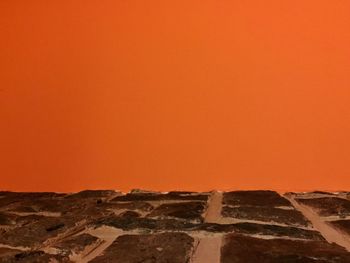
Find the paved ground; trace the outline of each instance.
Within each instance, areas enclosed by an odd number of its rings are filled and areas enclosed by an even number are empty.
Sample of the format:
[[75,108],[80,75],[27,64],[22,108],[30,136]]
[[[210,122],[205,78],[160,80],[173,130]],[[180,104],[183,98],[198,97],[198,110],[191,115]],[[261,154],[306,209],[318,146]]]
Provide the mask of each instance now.
[[108,190],[102,191],[84,191],[72,194],[44,193],[24,193],[0,192],[0,262],[74,262],[169,263],[236,263],[290,263],[294,262],[307,263],[350,263],[350,193],[345,192],[335,193],[318,192],[306,193],[287,193],[283,194],[272,191],[246,191],[197,193],[191,192],[175,192],[161,193],[141,191],[133,191],[127,194]]

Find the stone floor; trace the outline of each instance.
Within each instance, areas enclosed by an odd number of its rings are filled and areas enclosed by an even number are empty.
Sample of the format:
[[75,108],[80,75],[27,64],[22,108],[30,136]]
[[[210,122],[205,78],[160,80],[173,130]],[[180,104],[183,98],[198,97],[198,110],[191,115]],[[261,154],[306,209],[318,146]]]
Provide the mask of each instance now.
[[28,193],[0,192],[0,262],[78,262],[165,263],[236,263],[290,263],[294,262],[307,263],[317,263],[350,263],[350,193],[345,192],[330,193],[326,192],[292,193],[279,193],[267,190],[222,192],[216,191],[199,193],[178,191],[163,193],[134,190],[127,194],[109,190],[92,191],[88,190],[73,194],[53,193]]

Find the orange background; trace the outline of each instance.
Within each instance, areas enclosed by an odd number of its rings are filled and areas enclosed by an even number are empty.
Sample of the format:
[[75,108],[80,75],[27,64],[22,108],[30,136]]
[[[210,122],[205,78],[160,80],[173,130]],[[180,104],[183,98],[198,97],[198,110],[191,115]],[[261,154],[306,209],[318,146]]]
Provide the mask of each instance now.
[[0,6],[0,188],[21,191],[73,191],[89,188],[109,188],[125,190],[130,188],[208,190],[213,188],[228,189],[268,188],[293,190],[316,189],[350,189],[350,1],[346,0],[269,0],[265,1],[191,0],[103,0],[49,1],[1,0]]

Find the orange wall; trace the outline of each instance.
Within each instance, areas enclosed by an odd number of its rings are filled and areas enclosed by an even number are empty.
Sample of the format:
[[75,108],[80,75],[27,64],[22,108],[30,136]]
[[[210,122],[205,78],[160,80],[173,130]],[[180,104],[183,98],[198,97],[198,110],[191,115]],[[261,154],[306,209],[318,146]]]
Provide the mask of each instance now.
[[1,0],[0,8],[0,188],[20,191],[73,191],[86,188],[112,188],[124,190],[134,188],[207,190],[214,188],[228,189],[265,188],[294,190],[303,189],[350,189],[350,1],[300,0],[234,1],[222,0],[79,0],[73,1]]

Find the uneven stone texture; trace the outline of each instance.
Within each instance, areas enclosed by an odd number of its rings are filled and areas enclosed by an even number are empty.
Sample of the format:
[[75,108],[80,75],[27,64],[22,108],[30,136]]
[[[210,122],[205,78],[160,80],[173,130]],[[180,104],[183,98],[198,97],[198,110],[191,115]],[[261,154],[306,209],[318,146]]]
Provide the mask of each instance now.
[[299,199],[296,200],[301,203],[311,207],[317,210],[321,216],[330,216],[334,215],[343,216],[350,216],[350,200],[342,199],[344,198],[332,197],[321,197],[321,198]]
[[0,246],[0,262],[6,262],[4,261],[8,260],[12,258],[15,258],[16,255],[21,253],[21,250],[9,248],[2,247],[2,249]]
[[288,206],[292,206],[290,202],[286,199],[281,196],[277,193],[273,191],[263,190],[259,190],[255,191],[239,191],[227,192],[223,194],[223,204],[235,206],[265,206],[269,207]]
[[4,255],[5,254],[0,254],[0,263],[19,263],[17,262],[24,263],[47,263],[60,262],[64,263],[67,262],[71,262],[68,257],[66,257],[58,255],[54,255],[46,253],[42,251],[29,251],[27,252],[23,252],[15,253]]
[[85,190],[80,192],[72,194],[66,196],[67,199],[76,199],[87,198],[107,198],[112,196],[116,194],[117,193],[113,190]]
[[185,263],[189,262],[194,239],[186,234],[182,233],[161,233],[163,234],[143,235],[124,235],[117,238],[109,248],[100,256],[91,261],[94,263],[115,262],[132,263],[140,262],[155,263]]
[[146,202],[139,201],[129,202],[116,202],[113,200],[112,200],[108,203],[99,204],[101,205],[99,206],[103,206],[108,209],[119,209],[138,210],[147,212],[151,211],[154,207],[150,204]]
[[188,202],[184,203],[178,203],[162,204],[153,210],[148,216],[150,217],[165,218],[170,217],[182,219],[195,220],[199,222],[200,222],[204,219],[200,216],[204,211],[205,207],[205,203],[201,202]]
[[234,262],[241,263],[295,263],[309,263],[313,262],[318,263],[341,263],[350,262],[350,254],[343,248],[334,244],[330,244],[324,241],[307,241],[278,239],[272,239],[268,240],[234,234],[228,234],[224,240],[224,245],[222,248],[221,263],[230,263]]
[[274,208],[272,207],[249,207],[251,206],[245,207],[231,207],[225,206],[222,211],[222,215],[225,217],[230,217],[238,219],[255,220],[266,222],[270,222],[284,224],[288,225],[303,226],[308,226],[309,224],[308,220],[298,211],[294,210]]
[[209,198],[207,194],[190,194],[187,192],[170,192],[165,194],[151,193],[132,193],[122,196],[118,196],[111,200],[114,201],[157,201],[176,200],[200,200],[205,201]]
[[350,220],[336,220],[334,221],[329,221],[328,223],[341,231],[349,235],[350,235]]
[[298,239],[313,240],[325,240],[322,236],[318,231],[312,230],[308,230],[296,227],[288,227],[273,225],[269,225],[249,223],[239,223],[234,225],[235,227],[233,232],[245,234],[256,235],[268,236],[285,237]]
[[0,244],[4,244],[14,246],[35,247],[45,242],[48,238],[53,237],[73,226],[75,224],[72,222],[66,222],[60,218],[52,217],[45,217],[40,220],[36,221],[32,221],[22,226],[2,232],[0,235]]
[[[174,191],[166,193],[147,191],[137,189],[125,194],[111,190],[88,190],[75,193],[22,193],[0,192],[0,262],[70,262],[175,263],[179,262],[204,263],[225,263],[230,262],[257,263],[290,263],[294,262],[307,263],[349,263],[349,261],[350,237],[349,192],[332,193],[317,191],[306,193],[288,193],[284,195],[269,190],[198,193],[183,191]],[[305,207],[311,211],[313,218],[306,212]],[[333,244],[328,239],[331,230]],[[323,226],[320,222],[329,228],[318,227]]]
[[53,247],[58,249],[60,250],[60,254],[63,255],[68,256],[73,253],[77,254],[83,251],[87,246],[91,246],[99,240],[97,237],[84,233],[85,234],[80,234],[76,236],[68,237],[56,243]]

